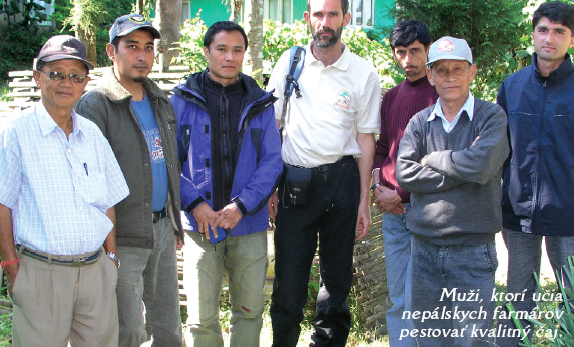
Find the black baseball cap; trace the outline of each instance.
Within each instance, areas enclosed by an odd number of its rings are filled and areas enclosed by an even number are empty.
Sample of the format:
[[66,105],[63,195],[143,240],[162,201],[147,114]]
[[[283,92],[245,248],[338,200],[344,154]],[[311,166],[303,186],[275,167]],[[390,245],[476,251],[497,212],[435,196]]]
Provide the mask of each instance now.
[[115,22],[109,31],[109,35],[110,43],[118,36],[124,36],[136,30],[140,29],[144,29],[149,31],[152,35],[154,39],[161,39],[161,34],[157,29],[153,27],[151,22],[147,20],[142,16],[138,14],[129,14],[117,18]]
[[50,38],[43,46],[37,58],[34,68],[37,68],[37,62],[40,61],[48,62],[66,59],[73,59],[81,61],[87,66],[88,70],[94,69],[94,66],[87,60],[86,49],[83,43],[75,37],[67,35],[58,35]]

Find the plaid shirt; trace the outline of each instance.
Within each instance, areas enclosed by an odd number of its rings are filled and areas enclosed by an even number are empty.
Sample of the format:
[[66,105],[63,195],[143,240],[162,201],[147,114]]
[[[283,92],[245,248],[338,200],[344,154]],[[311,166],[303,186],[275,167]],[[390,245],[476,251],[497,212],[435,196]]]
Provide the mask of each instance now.
[[113,226],[105,212],[129,194],[127,185],[110,146],[95,124],[72,111],[73,131],[67,139],[62,129],[56,124],[40,101],[34,106],[22,111],[19,117],[15,117],[0,130],[0,203],[12,210],[14,242],[35,250],[56,255],[75,255],[98,250]]

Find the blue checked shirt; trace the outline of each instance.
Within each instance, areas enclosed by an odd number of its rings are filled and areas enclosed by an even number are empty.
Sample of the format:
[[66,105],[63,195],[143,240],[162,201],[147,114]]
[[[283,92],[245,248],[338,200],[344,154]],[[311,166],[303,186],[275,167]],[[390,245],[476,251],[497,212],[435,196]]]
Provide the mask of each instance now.
[[31,249],[55,255],[74,255],[96,251],[103,243],[113,226],[104,212],[129,195],[129,189],[109,144],[95,124],[72,112],[73,131],[67,140],[62,129],[56,124],[40,101],[34,106],[22,111],[20,115],[6,123],[0,131],[0,203],[12,209],[13,229],[15,242]]

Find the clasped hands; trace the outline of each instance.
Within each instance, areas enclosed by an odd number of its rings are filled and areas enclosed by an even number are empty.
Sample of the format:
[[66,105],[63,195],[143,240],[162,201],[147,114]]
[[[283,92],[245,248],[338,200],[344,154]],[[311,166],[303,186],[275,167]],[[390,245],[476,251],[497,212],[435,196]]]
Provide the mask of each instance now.
[[242,218],[242,214],[236,203],[231,203],[227,205],[219,211],[214,211],[208,203],[204,202],[197,206],[193,211],[193,215],[197,222],[199,233],[204,234],[207,239],[210,240],[209,227],[217,239],[218,235],[217,228],[218,226],[224,229],[230,229],[235,227]]
[[387,187],[382,185],[378,185],[373,192],[375,197],[375,204],[380,211],[384,213],[401,214],[406,213],[406,207],[402,204],[402,200],[396,191]]

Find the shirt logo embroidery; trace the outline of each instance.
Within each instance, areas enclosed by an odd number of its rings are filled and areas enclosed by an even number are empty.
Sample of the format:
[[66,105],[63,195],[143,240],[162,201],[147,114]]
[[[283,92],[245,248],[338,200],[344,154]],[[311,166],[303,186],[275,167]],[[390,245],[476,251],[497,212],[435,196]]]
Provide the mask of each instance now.
[[351,98],[351,94],[349,90],[343,89],[338,92],[336,101],[333,105],[344,110],[349,110],[350,106]]
[[438,51],[441,52],[452,52],[454,49],[454,44],[448,39],[444,39],[439,42]]

